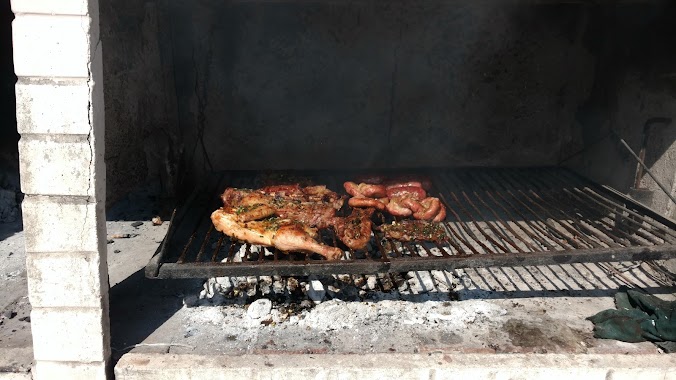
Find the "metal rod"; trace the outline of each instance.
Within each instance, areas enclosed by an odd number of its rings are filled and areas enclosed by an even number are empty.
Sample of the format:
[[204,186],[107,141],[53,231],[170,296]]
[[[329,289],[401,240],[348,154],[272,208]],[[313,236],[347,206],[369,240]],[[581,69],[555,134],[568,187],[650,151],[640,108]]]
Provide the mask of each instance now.
[[[535,241],[545,246],[552,251],[557,249],[549,243],[543,233],[538,234],[538,226],[522,213],[520,209],[507,200],[504,196],[502,196],[499,190],[492,187],[484,187],[484,190],[488,197],[497,205],[502,208],[509,218],[513,219],[518,227],[531,238]],[[520,216],[528,228],[525,228],[519,224],[511,213],[506,209],[505,204],[509,206],[516,214]],[[496,196],[500,198],[501,202],[496,199],[490,191],[495,191]],[[483,175],[478,175],[483,179]],[[541,248],[537,251],[543,251]]]
[[[658,225],[654,222],[648,219],[646,219],[639,214],[631,210],[626,207],[612,201],[602,196],[589,187],[584,187],[582,190],[586,193],[588,193],[594,196],[604,202],[612,205],[623,210],[625,212],[644,221],[654,227],[659,231],[665,235],[660,236],[660,237],[672,243],[676,242],[674,239],[673,233],[663,227]],[[655,233],[652,230],[651,233]]]
[[645,164],[641,159],[632,149],[625,141],[624,139],[620,138],[619,141],[630,153],[638,162],[641,166],[655,182],[660,188],[675,205],[676,203],[676,197],[672,196],[670,192],[656,177],[652,172]]
[[[575,238],[576,237],[580,239],[590,246],[595,247],[602,247],[601,244],[593,240],[586,234],[576,227],[578,224],[581,228],[588,229],[588,228],[574,218],[566,214],[563,210],[552,207],[537,194],[530,185],[529,189],[525,192],[519,189],[518,192],[524,195],[530,194],[530,197],[526,196],[529,201],[543,211],[548,218],[547,221],[552,220],[560,225]],[[505,177],[509,175],[509,181],[519,181],[515,178],[507,171],[504,172]],[[562,214],[563,218],[555,216],[554,213]],[[522,180],[520,183],[524,183]],[[540,202],[536,202],[537,199]]]

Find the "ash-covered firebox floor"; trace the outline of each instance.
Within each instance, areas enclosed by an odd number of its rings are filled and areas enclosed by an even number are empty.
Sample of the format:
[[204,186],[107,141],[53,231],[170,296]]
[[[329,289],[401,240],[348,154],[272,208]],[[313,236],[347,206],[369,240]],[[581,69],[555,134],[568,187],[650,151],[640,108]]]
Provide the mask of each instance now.
[[[151,213],[145,212],[144,225],[135,229],[121,222],[117,230],[109,228],[108,233],[138,233],[136,238],[115,240],[109,247],[111,274],[111,319],[113,335],[113,353],[116,358],[126,352],[212,355],[295,353],[423,353],[427,352],[502,353],[658,353],[662,350],[651,343],[627,343],[593,338],[592,325],[586,318],[604,309],[614,308],[613,297],[620,285],[639,288],[668,300],[676,299],[673,270],[668,262],[636,262],[560,265],[536,267],[483,268],[448,271],[413,272],[390,275],[353,276],[212,278],[208,280],[150,280],[143,277],[142,267],[152,254],[166,225],[155,227],[149,223]],[[121,276],[116,275],[120,267],[128,272]],[[130,218],[112,216],[121,220]]]
[[[152,280],[144,278],[144,267],[166,233],[167,223],[155,227],[150,219],[157,214],[167,217],[150,196],[140,193],[118,203],[108,214],[108,254],[110,285],[110,306],[113,358],[116,363],[124,353],[216,355],[275,354],[369,354],[459,353],[618,354],[659,354],[664,351],[652,343],[627,343],[593,338],[592,324],[584,318],[613,307],[613,296],[621,284],[639,288],[668,300],[676,299],[673,262],[615,263],[557,265],[538,267],[516,267],[404,273],[391,276],[333,276],[306,278],[223,278],[204,280]],[[20,372],[30,369],[30,327],[26,317],[30,309],[26,298],[23,240],[20,232],[0,240],[0,258],[3,282],[13,286],[3,286],[0,320],[0,350],[13,362],[1,364]]]

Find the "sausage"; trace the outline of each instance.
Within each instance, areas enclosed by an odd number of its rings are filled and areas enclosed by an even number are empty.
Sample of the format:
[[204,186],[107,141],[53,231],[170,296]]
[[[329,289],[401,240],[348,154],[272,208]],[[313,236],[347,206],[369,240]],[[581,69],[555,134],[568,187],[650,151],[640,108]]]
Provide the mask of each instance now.
[[442,204],[440,204],[440,209],[438,214],[434,217],[433,221],[436,222],[440,222],[446,219],[446,210],[444,205]]
[[361,208],[375,208],[381,211],[386,208],[386,202],[387,198],[381,199],[377,199],[362,197],[353,197],[348,200],[348,205],[352,207]]
[[387,188],[386,192],[388,197],[410,197],[414,199],[419,200],[426,198],[426,194],[425,190],[421,187],[417,186],[410,186],[402,186]]
[[413,217],[420,220],[431,220],[435,218],[439,212],[441,207],[441,203],[438,198],[432,197],[428,197],[421,201],[420,203],[422,207],[419,211],[414,213]]
[[385,187],[382,185],[363,183],[358,184],[349,181],[344,183],[344,187],[347,192],[351,195],[357,197],[362,197],[377,198],[386,197],[387,195]]
[[409,216],[413,214],[413,211],[404,204],[409,202],[404,198],[390,198],[390,200],[386,207],[387,211],[391,214],[395,216]]

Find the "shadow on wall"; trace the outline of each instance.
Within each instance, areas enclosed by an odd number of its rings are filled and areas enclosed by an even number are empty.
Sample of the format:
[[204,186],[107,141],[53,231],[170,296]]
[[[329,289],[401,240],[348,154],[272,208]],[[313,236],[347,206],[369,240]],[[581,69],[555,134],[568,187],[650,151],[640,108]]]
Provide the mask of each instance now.
[[14,16],[11,10],[9,0],[0,0],[0,223],[8,223],[4,227],[4,231],[11,226],[12,231],[20,230],[20,203],[22,198],[19,181],[18,148],[19,135],[17,131],[15,89],[16,77],[14,73],[12,41],[12,22]]

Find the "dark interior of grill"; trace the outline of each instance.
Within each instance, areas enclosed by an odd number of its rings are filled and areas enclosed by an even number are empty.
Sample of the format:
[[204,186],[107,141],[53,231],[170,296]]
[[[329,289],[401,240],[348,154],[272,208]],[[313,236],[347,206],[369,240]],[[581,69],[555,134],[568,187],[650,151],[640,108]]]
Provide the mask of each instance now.
[[[674,223],[620,194],[644,181],[636,172],[636,162],[619,143],[620,138],[644,152],[647,165],[659,170],[676,135],[671,119],[674,113],[674,5],[670,2],[622,2],[618,3],[534,1],[330,2],[177,2],[161,7],[148,3],[139,15],[141,30],[117,31],[119,8],[102,4],[102,19],[111,27],[102,31],[103,40],[117,38],[108,54],[107,76],[124,67],[115,59],[121,51],[136,48],[135,38],[120,38],[120,33],[140,33],[148,55],[136,72],[162,65],[151,77],[154,87],[130,92],[158,112],[129,115],[121,102],[106,102],[107,123],[123,124],[122,118],[134,117],[143,126],[139,132],[123,127],[111,131],[108,146],[125,134],[141,137],[107,151],[110,188],[122,189],[139,169],[160,180],[164,191],[177,197],[177,208],[169,235],[148,268],[149,277],[202,277],[229,274],[292,274],[391,271],[450,266],[502,265],[519,262],[542,263],[633,258],[638,253],[661,256],[673,251]],[[257,178],[271,171],[305,176],[338,192],[350,173],[365,171],[424,173],[434,179],[434,192],[449,209],[444,225],[450,241],[444,245],[389,243],[376,235],[365,252],[348,252],[339,265],[305,254],[287,254],[239,244],[210,229],[209,213],[219,207],[218,195],[227,187],[257,187]],[[137,168],[123,152],[136,144],[144,144],[146,168]],[[666,195],[657,191],[642,201],[650,207],[665,208]],[[125,86],[135,79],[132,75],[111,85]],[[387,216],[375,215],[374,223],[388,223]],[[335,245],[330,231],[324,231],[326,243]]]
[[[136,116],[143,126],[140,139],[129,144],[144,144],[148,172],[161,179],[165,191],[177,195],[177,208],[168,237],[147,268],[149,277],[201,277],[230,274],[293,274],[391,271],[445,267],[630,259],[640,253],[656,258],[673,252],[674,224],[622,195],[641,180],[636,174],[636,162],[619,144],[619,138],[647,152],[647,165],[658,168],[676,135],[670,122],[674,92],[674,5],[669,2],[624,2],[616,3],[535,1],[329,2],[237,2],[176,2],[162,8],[149,3],[138,16],[141,27],[123,33],[140,33],[150,57],[143,61],[145,69],[161,63],[162,70],[153,74],[152,95],[140,90],[133,94],[162,111],[161,121],[146,113]],[[443,200],[449,212],[443,225],[450,241],[443,245],[391,242],[376,234],[364,252],[346,252],[340,263],[331,263],[312,255],[278,252],[231,241],[210,227],[209,213],[220,206],[218,196],[226,187],[256,187],[261,176],[274,170],[303,176],[342,192],[342,181],[360,170],[424,173],[434,179],[433,194]],[[108,165],[129,177],[136,171],[117,147]],[[135,39],[102,31],[104,38],[116,38],[114,49],[134,49]],[[101,19],[110,21],[110,30],[123,21],[113,17],[120,11],[112,5],[103,5]],[[108,119],[123,118],[122,104],[107,102]],[[119,52],[108,50],[108,76],[121,67],[114,59]],[[664,207],[665,194],[651,193],[649,207]],[[330,231],[322,231],[325,243],[340,246]],[[374,224],[389,223],[389,217],[376,214]],[[123,182],[114,174],[108,178],[114,188]],[[113,134],[139,133],[120,127]],[[124,79],[112,86],[126,86]]]

